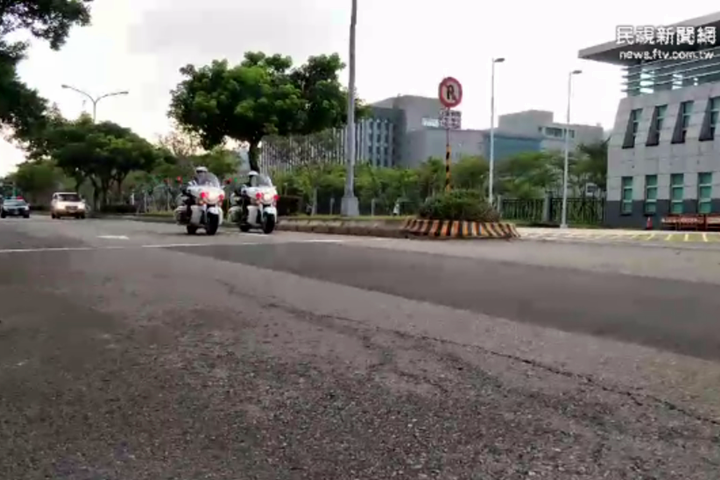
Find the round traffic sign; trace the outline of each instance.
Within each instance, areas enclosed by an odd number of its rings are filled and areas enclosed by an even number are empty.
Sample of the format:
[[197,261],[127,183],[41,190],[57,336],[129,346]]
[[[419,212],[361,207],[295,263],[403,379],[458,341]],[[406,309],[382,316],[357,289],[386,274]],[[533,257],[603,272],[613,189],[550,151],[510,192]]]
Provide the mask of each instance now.
[[462,100],[462,86],[458,80],[452,77],[446,77],[439,83],[439,92],[438,94],[440,102],[447,108],[453,108],[458,106]]

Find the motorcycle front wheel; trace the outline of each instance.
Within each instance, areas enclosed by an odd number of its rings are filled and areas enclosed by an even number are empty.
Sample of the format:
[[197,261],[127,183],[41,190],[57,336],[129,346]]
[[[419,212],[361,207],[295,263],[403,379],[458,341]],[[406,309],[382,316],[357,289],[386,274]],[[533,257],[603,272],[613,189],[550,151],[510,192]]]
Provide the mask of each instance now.
[[219,215],[208,214],[207,219],[206,233],[211,236],[216,234],[219,228],[219,222],[220,220]]
[[187,225],[186,228],[187,234],[191,235],[195,235],[197,233],[198,227],[193,225]]
[[262,228],[265,234],[269,234],[273,232],[275,228],[275,218],[273,215],[269,215],[265,217]]

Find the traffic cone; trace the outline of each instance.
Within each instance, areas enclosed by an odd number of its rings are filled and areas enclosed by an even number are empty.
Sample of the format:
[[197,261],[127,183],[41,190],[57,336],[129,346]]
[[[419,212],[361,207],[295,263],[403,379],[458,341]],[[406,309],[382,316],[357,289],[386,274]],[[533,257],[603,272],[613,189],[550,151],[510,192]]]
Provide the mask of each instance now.
[[648,216],[646,222],[646,230],[652,230],[653,228],[652,217],[650,216]]

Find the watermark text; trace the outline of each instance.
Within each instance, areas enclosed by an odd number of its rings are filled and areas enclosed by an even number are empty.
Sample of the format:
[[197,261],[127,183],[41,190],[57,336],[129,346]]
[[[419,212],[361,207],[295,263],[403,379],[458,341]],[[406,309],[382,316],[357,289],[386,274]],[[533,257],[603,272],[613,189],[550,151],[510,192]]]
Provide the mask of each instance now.
[[716,28],[712,26],[677,26],[673,27],[659,26],[638,26],[620,25],[616,27],[616,41],[617,45],[693,45],[713,47],[717,45],[717,35]]
[[622,60],[640,60],[646,62],[660,60],[707,60],[713,58],[715,52],[703,51],[695,52],[673,51],[665,51],[658,49],[654,49],[647,51],[623,51],[619,52],[619,58]]

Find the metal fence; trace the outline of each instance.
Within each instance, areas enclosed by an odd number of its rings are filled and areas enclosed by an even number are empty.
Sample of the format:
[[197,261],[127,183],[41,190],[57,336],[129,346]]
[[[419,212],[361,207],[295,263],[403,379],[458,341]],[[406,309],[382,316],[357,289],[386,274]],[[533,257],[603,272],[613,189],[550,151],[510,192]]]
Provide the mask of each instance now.
[[[538,199],[500,199],[498,206],[504,219],[533,223],[560,224],[562,213],[562,198],[548,197]],[[601,198],[583,197],[567,198],[567,224],[584,225],[603,225],[605,216],[605,200]]]

